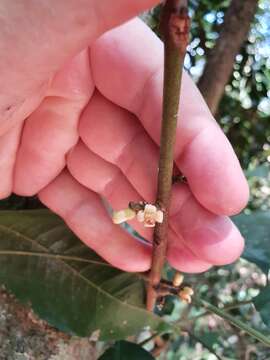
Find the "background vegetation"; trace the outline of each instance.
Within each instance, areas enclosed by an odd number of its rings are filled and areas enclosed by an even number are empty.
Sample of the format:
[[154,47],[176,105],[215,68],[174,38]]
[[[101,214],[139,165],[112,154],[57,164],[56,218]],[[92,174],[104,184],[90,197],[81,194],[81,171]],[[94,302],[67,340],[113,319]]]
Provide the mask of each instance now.
[[[270,23],[270,0],[229,1],[191,0],[192,36],[185,62],[186,69],[197,83],[216,118],[231,142],[248,177],[251,189],[251,198],[247,209],[234,219],[248,240],[243,258],[233,265],[213,269],[204,274],[187,277],[188,282],[194,285],[198,298],[205,300],[266,337],[270,341],[270,289],[268,283],[270,263],[270,179],[269,174],[270,152]],[[82,258],[87,262],[83,263],[70,259],[61,259],[29,256],[1,255],[0,281],[23,301],[30,302],[37,313],[59,329],[83,336],[89,335],[98,329],[103,329],[101,338],[97,335],[98,340],[106,340],[104,348],[114,339],[124,339],[127,335],[138,334],[132,340],[140,342],[151,335],[148,329],[141,330],[150,323],[156,331],[165,331],[164,324],[155,317],[143,315],[139,317],[140,312],[125,306],[126,302],[138,306],[143,297],[141,281],[100,264],[93,254],[78,243],[58,219],[40,210],[24,214],[17,210],[36,209],[42,207],[36,198],[28,199],[14,196],[0,202],[0,250],[47,252]],[[156,343],[152,340],[146,342],[145,347],[161,359],[175,360],[252,359],[266,360],[270,358],[270,348],[256,338],[248,336],[240,325],[241,330],[199,306],[187,307],[169,296],[160,315],[181,327],[181,334],[166,335]],[[160,6],[141,16],[157,34]],[[127,343],[117,343],[117,351],[130,354],[141,350],[126,348]],[[148,360],[148,355],[138,352],[137,358]],[[112,349],[102,359],[112,359]],[[168,269],[166,276],[172,278],[172,270]],[[212,91],[223,96],[213,98]],[[82,271],[87,281],[80,279]],[[104,307],[98,312],[97,303]],[[241,32],[245,26],[249,34]],[[60,298],[61,307],[56,299],[56,295]],[[232,45],[239,41],[238,49]],[[28,244],[25,238],[30,238],[32,243]],[[225,78],[218,75],[229,74]],[[80,308],[81,316],[77,315]],[[105,288],[108,293],[102,293]]]

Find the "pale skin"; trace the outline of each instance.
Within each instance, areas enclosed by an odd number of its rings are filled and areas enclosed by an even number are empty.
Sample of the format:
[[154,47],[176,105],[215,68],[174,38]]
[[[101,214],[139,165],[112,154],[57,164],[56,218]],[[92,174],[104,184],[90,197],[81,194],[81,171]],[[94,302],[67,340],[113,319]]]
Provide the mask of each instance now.
[[[151,261],[151,247],[135,240],[120,227],[113,224],[102,203],[101,196],[107,200],[113,208],[119,210],[126,207],[129,201],[141,201],[154,202],[156,192],[158,149],[161,117],[163,57],[162,44],[150,30],[138,19],[130,20],[142,11],[157,4],[155,0],[57,0],[12,0],[2,0],[0,8],[0,72],[1,76],[0,105],[0,199],[6,198],[12,192],[25,196],[37,194],[45,205],[63,218],[70,228],[90,247],[114,266],[129,271],[144,271],[149,269]],[[238,161],[228,141],[212,117],[196,87],[185,73],[183,80],[179,119],[175,152],[175,162],[188,179],[188,184],[174,184],[170,214],[168,262],[179,271],[195,273],[205,271],[213,266],[231,263],[239,257],[243,250],[244,242],[240,233],[227,216],[240,212],[248,201],[248,186]],[[151,239],[152,230],[133,220],[131,224],[147,239]]]

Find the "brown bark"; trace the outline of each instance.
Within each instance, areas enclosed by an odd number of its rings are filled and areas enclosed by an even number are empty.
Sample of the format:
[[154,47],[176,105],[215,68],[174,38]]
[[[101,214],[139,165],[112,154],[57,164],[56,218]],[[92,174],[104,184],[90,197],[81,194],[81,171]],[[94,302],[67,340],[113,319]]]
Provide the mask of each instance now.
[[15,297],[7,293],[0,285],[0,360],[13,360],[17,359],[24,360],[72,360],[76,359],[85,360],[97,360],[100,352],[95,345],[95,342],[89,341],[89,338],[80,338],[63,333],[52,327],[36,316],[28,305],[23,305],[18,302]]
[[168,211],[170,203],[171,191],[172,185],[174,146],[176,135],[177,120],[179,111],[179,97],[181,85],[182,71],[189,35],[190,20],[188,15],[187,0],[167,0],[164,5],[161,21],[161,28],[164,40],[164,74],[163,97],[163,107],[160,149],[157,195],[156,203],[163,212],[164,216],[163,223],[156,223],[154,231],[152,260],[147,293],[147,309],[152,311],[155,305],[157,298],[157,293],[156,289],[160,282],[162,269],[165,262],[167,249]]
[[209,54],[204,71],[198,83],[198,86],[208,105],[212,113],[215,114],[217,110],[220,101],[224,92],[225,86],[229,80],[232,71],[235,58],[247,36],[251,22],[255,14],[257,8],[258,0],[231,0],[231,3],[225,15],[223,25],[218,39],[214,47]]

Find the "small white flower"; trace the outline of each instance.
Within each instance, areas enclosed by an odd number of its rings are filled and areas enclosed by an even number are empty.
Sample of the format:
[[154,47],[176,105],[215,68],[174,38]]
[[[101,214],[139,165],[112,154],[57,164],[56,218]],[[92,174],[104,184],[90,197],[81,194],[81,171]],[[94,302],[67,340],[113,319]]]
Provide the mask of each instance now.
[[139,210],[136,216],[137,220],[140,222],[144,222],[144,210]]
[[150,204],[146,204],[143,209],[143,205],[140,207],[144,210],[140,210],[129,208],[122,210],[118,211],[114,211],[112,217],[113,223],[118,224],[120,224],[136,217],[138,221],[144,223],[145,228],[146,227],[154,227],[156,223],[156,222],[161,223],[163,222],[164,214],[163,216],[163,211],[159,210],[155,205]]
[[161,223],[163,222],[163,213],[160,209],[159,211],[155,205],[147,204],[146,203],[144,210],[142,210],[138,211],[137,215],[137,219],[139,222],[143,222],[145,227],[154,227],[156,222]]

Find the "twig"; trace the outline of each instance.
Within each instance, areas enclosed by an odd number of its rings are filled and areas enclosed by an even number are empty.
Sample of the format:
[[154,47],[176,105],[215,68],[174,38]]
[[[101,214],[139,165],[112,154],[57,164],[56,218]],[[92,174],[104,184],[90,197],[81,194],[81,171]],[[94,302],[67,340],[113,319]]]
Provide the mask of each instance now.
[[152,264],[150,274],[150,281],[147,293],[147,309],[152,311],[155,305],[157,297],[155,289],[158,285],[160,281],[162,268],[165,262],[167,247],[168,211],[170,202],[172,182],[174,146],[175,141],[179,102],[179,96],[181,84],[182,69],[188,40],[189,27],[190,21],[188,15],[187,0],[167,0],[164,6],[161,22],[161,28],[164,39],[164,45],[165,49],[163,101],[163,110],[160,148],[159,171],[158,176],[157,205],[164,211],[164,221],[160,224],[156,224],[154,232],[153,247]]
[[245,300],[224,305],[224,308],[223,306],[222,310],[226,310],[227,311],[232,310],[245,305],[251,305],[253,304],[253,300],[251,299],[249,300]]
[[270,338],[262,333],[242,322],[242,321],[231,315],[225,311],[209,303],[204,300],[198,298],[194,298],[193,300],[194,304],[198,306],[203,307],[208,311],[226,320],[232,325],[237,328],[244,331],[248,334],[262,343],[267,346],[270,347]]
[[[221,308],[219,309],[229,311],[245,305],[251,305],[253,304],[253,300],[251,299],[249,300],[245,300],[228,304],[225,305]],[[188,320],[193,322],[205,316],[211,315],[210,309],[205,311],[189,319]]]

